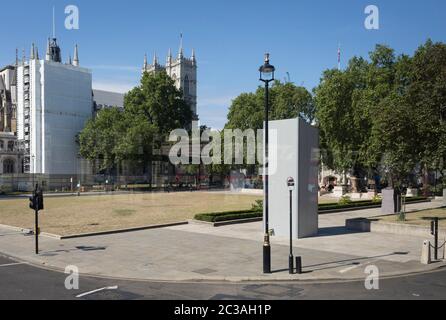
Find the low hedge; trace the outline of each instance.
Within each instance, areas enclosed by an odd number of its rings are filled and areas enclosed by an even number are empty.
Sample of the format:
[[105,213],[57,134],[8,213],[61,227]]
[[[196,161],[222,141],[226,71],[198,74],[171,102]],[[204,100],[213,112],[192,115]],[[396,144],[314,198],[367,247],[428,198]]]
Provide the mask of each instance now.
[[[209,213],[199,214],[194,217],[195,221],[196,220],[214,223],[217,222],[222,222],[234,220],[238,220],[255,218],[259,218],[263,217],[263,211],[242,210],[244,211],[233,211],[229,212]],[[372,206],[380,206],[382,202],[380,201],[375,202],[368,200],[363,200],[361,201],[357,201],[350,204],[344,205],[335,204],[331,203],[327,204],[319,204],[319,212],[343,209],[358,208]],[[428,198],[422,197],[416,197],[412,198],[407,198],[406,203],[429,200]]]
[[[320,204],[319,207],[319,211],[325,211],[343,209],[359,208],[363,207],[374,206],[380,206],[382,203],[381,199],[380,201],[363,200],[361,201],[356,201],[349,204],[339,205],[341,204]],[[412,198],[406,198],[406,203],[408,203],[420,201],[426,201],[429,199],[425,197],[414,197]]]
[[203,221],[208,222],[222,222],[226,221],[246,219],[255,218],[259,218],[263,216],[263,212],[255,211],[247,211],[246,210],[242,211],[225,212],[217,213],[211,213],[199,214],[195,216],[195,220]]

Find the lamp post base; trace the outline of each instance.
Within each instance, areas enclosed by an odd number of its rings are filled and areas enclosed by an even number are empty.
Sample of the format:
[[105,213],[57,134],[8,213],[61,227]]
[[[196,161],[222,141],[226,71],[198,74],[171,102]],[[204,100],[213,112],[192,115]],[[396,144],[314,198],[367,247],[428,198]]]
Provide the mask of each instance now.
[[265,241],[263,248],[263,270],[264,274],[271,274],[271,246],[269,241],[269,237],[267,237],[266,236]]
[[294,256],[292,255],[290,255],[289,260],[289,274],[294,274]]

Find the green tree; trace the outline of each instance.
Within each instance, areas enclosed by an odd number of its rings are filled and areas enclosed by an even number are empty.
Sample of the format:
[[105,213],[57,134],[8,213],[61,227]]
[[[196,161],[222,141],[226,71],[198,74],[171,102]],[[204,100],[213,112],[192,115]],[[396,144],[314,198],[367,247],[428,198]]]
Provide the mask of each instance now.
[[173,80],[164,71],[155,73],[144,73],[140,85],[129,92],[125,97],[124,101],[126,117],[140,119],[149,123],[155,127],[159,135],[167,136],[172,130],[186,128],[190,126],[193,117],[191,107],[184,101],[182,92],[176,88]]
[[444,122],[446,107],[446,69],[440,66],[446,66],[446,48],[444,44],[427,41],[425,45],[421,46],[412,57],[405,55],[396,56],[390,47],[379,45],[370,54],[369,61],[356,57],[352,59],[345,71],[329,70],[325,72],[320,84],[315,91],[315,98],[317,109],[316,116],[321,132],[322,147],[328,150],[325,154],[324,164],[339,172],[351,169],[354,176],[362,170],[373,171],[383,169],[390,183],[396,185],[401,184],[420,163],[425,172],[429,169],[436,169],[444,162],[446,147],[446,131]]
[[379,104],[380,112],[376,114],[373,128],[371,134],[371,138],[374,142],[371,148],[375,153],[382,155],[381,168],[386,175],[387,180],[392,187],[399,186],[406,181],[408,176],[414,169],[420,158],[419,156],[421,147],[419,136],[415,133],[417,129],[411,109],[404,96],[403,96],[394,91]]
[[[308,90],[302,87],[298,87],[291,83],[284,84],[276,80],[270,90],[270,120],[280,120],[301,117],[308,122],[312,122],[315,117],[315,108],[312,95]],[[260,87],[253,93],[243,93],[234,99],[228,113],[228,120],[225,128],[230,129],[238,129],[242,130],[251,129],[256,130],[263,129],[265,101],[265,89]]]
[[100,160],[100,170],[110,170],[115,167],[121,162],[126,161],[141,168],[143,172],[151,174],[151,163],[155,157],[153,151],[163,143],[172,130],[189,128],[193,117],[191,108],[183,98],[182,92],[176,88],[173,80],[164,71],[152,74],[144,73],[139,86],[131,90],[124,98],[124,110],[113,108],[101,110],[94,119],[90,120],[79,136],[80,152],[83,157],[92,161]]
[[422,167],[426,169],[445,170],[443,163],[446,156],[446,49],[445,43],[433,43],[430,39],[426,43],[418,48],[412,60],[412,71],[410,77],[410,84],[407,91],[409,103],[414,106],[416,110],[413,114],[414,119],[417,126],[417,132],[420,137],[420,142],[423,146],[423,150],[421,155]]
[[[315,118],[315,108],[312,94],[305,88],[297,86],[291,83],[284,84],[279,81],[275,81],[270,89],[270,99],[269,103],[270,107],[270,120],[280,120],[300,117],[311,124]],[[233,100],[228,115],[228,120],[224,129],[239,129],[243,131],[250,129],[255,131],[263,129],[265,116],[265,91],[264,87],[260,87],[253,93],[243,93]],[[228,172],[232,169],[246,168],[250,171],[255,171],[258,165],[243,165],[223,166],[219,165],[214,168],[220,172]],[[224,145],[224,136],[222,140]],[[246,148],[245,150],[245,158],[246,156]]]
[[117,108],[108,108],[100,111],[95,118],[88,121],[84,129],[79,135],[80,155],[84,158],[91,161],[100,172],[105,172],[109,173],[116,168],[117,160],[117,150],[121,142],[123,133],[126,129],[125,120],[123,112]]
[[381,103],[393,92],[395,85],[397,60],[392,49],[386,46],[377,45],[374,51],[369,53],[370,61],[357,57],[352,58],[344,71],[334,70],[327,70],[322,77],[320,85],[315,89],[315,100],[317,108],[316,114],[317,122],[321,131],[321,141],[323,152],[323,164],[338,172],[357,176],[363,173],[376,171],[383,156],[383,150],[375,147],[380,138],[376,135],[370,134],[378,120],[376,116],[382,112]]

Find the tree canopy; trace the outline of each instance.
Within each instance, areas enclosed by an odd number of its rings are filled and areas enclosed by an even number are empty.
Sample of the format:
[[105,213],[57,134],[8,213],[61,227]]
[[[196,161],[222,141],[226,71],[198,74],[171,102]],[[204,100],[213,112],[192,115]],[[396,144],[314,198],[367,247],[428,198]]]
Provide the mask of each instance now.
[[357,56],[351,59],[345,71],[328,70],[324,73],[319,86],[315,90],[316,118],[321,131],[322,146],[325,150],[324,164],[339,172],[347,172],[355,176],[359,170],[378,171],[386,175],[390,183],[402,183],[418,164],[435,170],[445,157],[446,139],[444,120],[446,101],[446,44],[434,43],[430,40],[420,46],[412,57],[405,55],[396,56],[392,48],[378,44],[374,51],[369,54],[369,61]]
[[[313,98],[311,94],[306,88],[297,86],[292,83],[282,83],[279,81],[275,81],[270,90],[270,120],[280,120],[301,117],[311,123],[315,117],[315,108],[313,102]],[[255,93],[243,93],[233,100],[228,116],[228,120],[225,128],[230,129],[238,129],[242,130],[251,129],[256,130],[263,129],[265,101],[265,88],[259,87]]]

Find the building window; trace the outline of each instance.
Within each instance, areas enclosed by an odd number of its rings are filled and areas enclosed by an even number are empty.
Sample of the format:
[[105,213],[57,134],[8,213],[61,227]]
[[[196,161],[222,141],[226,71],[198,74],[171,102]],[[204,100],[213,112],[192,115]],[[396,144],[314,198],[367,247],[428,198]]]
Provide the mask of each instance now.
[[6,174],[13,174],[15,170],[14,169],[14,161],[10,159],[6,159],[3,164],[3,173]]
[[14,143],[13,141],[9,141],[8,144],[8,151],[10,151],[10,152],[14,151]]
[[190,92],[189,79],[187,75],[186,76],[184,82],[184,93],[187,97],[188,96]]
[[4,141],[2,140],[0,140],[0,150],[3,150],[4,148]]

